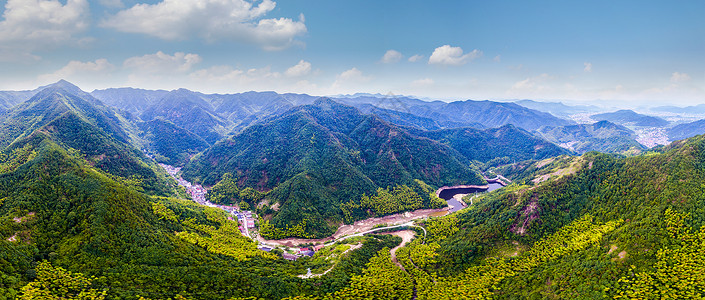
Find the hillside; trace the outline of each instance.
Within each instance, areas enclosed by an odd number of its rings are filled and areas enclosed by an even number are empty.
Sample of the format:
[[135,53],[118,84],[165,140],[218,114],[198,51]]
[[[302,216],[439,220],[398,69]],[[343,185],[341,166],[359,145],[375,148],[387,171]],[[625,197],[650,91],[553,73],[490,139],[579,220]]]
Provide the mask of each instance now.
[[600,121],[592,124],[586,124],[572,125],[560,127],[543,127],[537,130],[542,137],[554,143],[563,145],[567,148],[582,154],[589,151],[596,151],[608,153],[628,153],[637,154],[647,149],[636,140],[637,136],[634,132],[623,126],[612,123],[608,121]]
[[506,158],[510,160],[519,161],[537,159],[542,159],[571,153],[569,151],[535,136],[528,132],[513,125],[506,125],[501,127],[482,130],[471,128],[466,128],[446,129],[434,131],[416,131],[415,134],[435,140],[447,145],[456,150],[463,155],[469,160],[477,160],[483,162],[487,162],[493,159],[500,158]]
[[507,103],[488,101],[477,101],[468,100],[453,102],[441,105],[436,105],[422,104],[409,107],[409,112],[416,115],[433,119],[446,128],[472,126],[471,123],[478,123],[488,128],[497,127],[510,124],[529,131],[537,129],[542,126],[560,126],[573,124],[573,122],[556,117],[548,113],[541,112],[512,103]]
[[[380,189],[408,186],[413,189],[426,208],[433,203],[425,184],[435,186],[480,183],[485,181],[476,173],[467,167],[467,161],[453,149],[431,140],[417,137],[372,115],[362,115],[357,109],[327,100],[319,100],[314,105],[300,106],[265,124],[255,125],[207,150],[183,169],[184,177],[194,181],[212,185],[219,181],[225,173],[231,173],[236,179],[239,188],[251,187],[261,192],[269,192],[267,198],[279,209],[273,213],[271,222],[279,229],[289,224],[308,222],[310,232],[319,236],[332,233],[332,228],[325,224],[323,220],[343,221],[341,204],[351,202],[350,220],[355,220],[368,215],[354,203],[364,194],[373,196]],[[379,211],[374,214],[386,214],[390,212]],[[425,183],[420,185],[415,179]]]
[[156,104],[158,100],[164,97],[169,92],[162,90],[149,90],[129,88],[110,88],[112,89],[98,90],[91,92],[91,95],[100,100],[107,105],[135,114],[140,114],[152,105]]
[[705,134],[705,119],[698,121],[682,124],[677,125],[667,130],[668,138],[672,141],[684,139],[699,135]]
[[[499,287],[492,292],[496,298],[531,297],[544,294],[559,298],[592,298],[604,296],[610,297],[624,293],[650,293],[645,284],[651,280],[650,287],[656,291],[673,295],[687,290],[672,287],[676,282],[685,283],[684,278],[692,279],[699,276],[697,269],[705,266],[700,245],[702,233],[693,232],[691,228],[700,228],[703,224],[703,187],[698,184],[702,177],[705,160],[705,140],[700,137],[672,144],[661,154],[618,159],[602,154],[588,154],[572,162],[570,170],[533,188],[518,186],[487,197],[465,213],[458,215],[457,228],[462,228],[440,243],[441,249],[436,266],[448,274],[457,274],[472,265],[480,265],[491,262],[490,256],[506,261],[505,257],[530,258],[533,249],[550,245],[552,237],[567,248],[565,254],[553,255],[558,249],[552,249],[528,268],[511,274],[509,269],[492,269],[501,272],[503,278],[493,282]],[[595,234],[594,238],[583,245],[580,239],[566,240],[576,233],[571,226],[583,223],[585,234]],[[661,272],[676,272],[686,277],[654,279]],[[543,168],[555,173],[566,166],[546,164]],[[687,287],[690,291],[702,289],[702,285]],[[529,183],[534,178],[530,175],[525,182]],[[572,251],[569,243],[576,243]]]
[[206,100],[204,95],[183,89],[170,92],[157,101],[154,105],[148,107],[141,115],[141,119],[145,121],[150,121],[156,118],[160,117],[170,121],[179,126],[201,137],[210,144],[213,144],[223,137],[229,124],[215,113],[210,103]]
[[171,193],[166,177],[153,162],[131,144],[133,140],[125,129],[129,127],[119,115],[105,106],[98,100],[83,92],[77,93],[78,87],[68,87],[73,93],[66,90],[66,86],[48,86],[21,105],[15,107],[2,116],[2,123],[0,123],[0,144],[4,147],[30,136],[39,131],[46,133],[52,140],[87,160],[93,166],[123,180],[130,180],[149,193],[166,195]]
[[631,126],[665,127],[670,123],[663,119],[656,117],[639,114],[631,110],[620,110],[614,112],[592,115],[591,117],[593,120],[600,121],[606,120],[620,125]]
[[705,114],[705,104],[701,104],[697,105],[684,107],[670,106],[660,106],[649,109],[656,112],[668,112],[682,114]]
[[145,140],[149,141],[147,147],[154,155],[156,160],[161,163],[176,166],[182,166],[189,161],[190,157],[208,148],[209,144],[201,137],[182,128],[167,120],[161,118],[157,118],[150,121],[138,123],[138,126],[141,131],[140,136]]
[[[257,295],[275,300],[300,292],[301,279],[285,274],[290,267],[283,261],[268,253],[256,249],[256,244],[240,235],[238,230],[222,211],[202,207],[185,201],[163,198],[150,198],[117,181],[112,180],[74,157],[40,132],[17,143],[0,154],[0,258],[4,262],[0,271],[0,296],[13,298],[23,285],[45,279],[35,277],[34,268],[40,261],[54,275],[50,281],[54,296],[65,295],[65,299],[75,299],[81,290],[105,291],[110,299],[136,299],[142,296],[158,299],[180,295],[190,298],[216,299]],[[66,282],[70,275],[60,272],[51,265],[86,274],[89,284],[72,285]]]
[[[605,154],[591,153],[565,161],[540,162],[535,175],[529,174],[524,181],[474,200],[471,208],[450,216],[425,221],[426,239],[414,241],[396,252],[396,260],[406,271],[398,272],[388,253],[380,251],[370,262],[362,275],[327,298],[365,299],[371,297],[390,299],[413,297],[417,299],[521,299],[525,298],[586,299],[606,298],[619,299],[698,299],[703,297],[705,254],[702,245],[705,235],[701,229],[705,221],[703,186],[699,184],[705,174],[705,139],[699,137],[673,144],[665,149],[663,153],[619,159]],[[546,181],[534,181],[545,173],[555,174]],[[317,299],[313,297],[302,297],[298,299]]]

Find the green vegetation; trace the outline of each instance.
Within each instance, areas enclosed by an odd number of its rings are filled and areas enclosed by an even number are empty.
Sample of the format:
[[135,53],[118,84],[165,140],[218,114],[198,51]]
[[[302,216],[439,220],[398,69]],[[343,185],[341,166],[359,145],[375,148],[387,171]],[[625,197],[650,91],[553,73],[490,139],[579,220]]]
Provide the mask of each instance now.
[[639,154],[647,148],[636,141],[637,135],[629,129],[623,126],[612,123],[608,121],[602,121],[592,124],[583,124],[558,127],[543,127],[537,130],[540,135],[547,140],[559,144],[563,144],[567,146],[571,149],[581,154],[590,151],[598,151],[608,153]]
[[[474,168],[489,168],[514,179],[510,186],[484,195],[470,207],[454,214],[422,221],[426,232],[391,254],[402,238],[390,235],[369,235],[352,239],[291,263],[277,256],[283,249],[266,252],[255,249],[257,244],[241,235],[236,224],[223,211],[164,196],[173,194],[173,184],[157,171],[154,163],[129,143],[135,142],[119,116],[89,99],[52,88],[0,117],[4,149],[0,149],[0,299],[470,299],[474,298],[523,299],[699,299],[705,294],[705,136],[698,136],[631,157],[589,152],[579,157],[562,156],[539,160],[536,152],[528,160],[512,164],[514,155],[472,163],[453,149],[329,101],[295,109],[263,125],[256,125],[208,150],[186,168],[196,178],[214,185],[208,198],[214,202],[256,207],[268,212],[260,222],[260,234],[268,238],[329,236],[339,223],[408,210],[444,206],[434,193],[435,186],[471,181],[482,183]],[[323,276],[301,279],[308,268]]]
[[91,287],[93,278],[86,278],[83,274],[70,272],[60,267],[53,267],[48,261],[41,261],[36,268],[36,280],[27,284],[22,289],[22,293],[17,299],[24,300],[56,299],[101,300],[106,298],[107,290],[100,291]]
[[[217,184],[226,173],[231,173],[239,189],[260,191],[270,203],[279,203],[279,209],[271,212],[270,225],[288,233],[287,227],[306,222],[305,235],[317,237],[329,236],[336,230],[331,224],[362,219],[369,215],[363,208],[369,208],[372,214],[379,215],[422,207],[439,207],[442,202],[430,196],[433,186],[485,183],[475,170],[468,167],[469,162],[454,150],[437,142],[411,134],[374,116],[361,115],[355,108],[339,104],[329,100],[319,100],[316,104],[297,107],[265,124],[250,126],[242,132],[212,147],[184,167],[184,178],[209,185]],[[372,203],[357,203],[365,195],[374,195],[383,189],[399,195],[397,199],[405,201],[402,208],[382,208],[380,200],[388,196],[367,196]],[[219,203],[239,203],[234,196],[236,189],[228,187],[227,192],[217,192],[212,197],[219,200],[222,195],[230,198]],[[258,204],[242,198],[252,206]],[[413,189],[417,196],[413,196],[409,189]],[[422,205],[417,205],[420,196]]]
[[482,162],[487,162],[497,158],[506,157],[516,161],[520,161],[532,159],[541,159],[566,154],[570,154],[571,152],[543,139],[536,137],[526,130],[510,125],[505,125],[501,127],[482,130],[471,128],[461,128],[447,129],[432,131],[417,131],[415,134],[433,139],[449,146],[457,151],[469,160],[476,160]]
[[208,148],[209,144],[201,137],[182,128],[167,120],[161,118],[157,118],[150,121],[139,123],[138,126],[141,131],[140,136],[149,142],[147,146],[153,153],[158,162],[175,166],[182,166],[190,160],[190,156],[198,153]]

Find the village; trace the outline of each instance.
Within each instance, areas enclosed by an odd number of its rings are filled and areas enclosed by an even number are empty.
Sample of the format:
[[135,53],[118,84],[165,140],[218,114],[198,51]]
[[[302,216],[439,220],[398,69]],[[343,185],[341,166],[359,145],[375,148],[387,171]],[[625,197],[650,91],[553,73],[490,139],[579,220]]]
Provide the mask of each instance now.
[[[217,205],[206,200],[207,189],[198,184],[193,184],[182,178],[179,174],[181,168],[160,163],[159,165],[171,176],[175,179],[180,186],[184,187],[186,191],[191,197],[194,202],[202,205],[221,209],[227,212],[231,215],[228,219],[239,223],[238,227],[243,236],[247,237],[257,242],[257,237],[250,233],[256,228],[255,223],[257,215],[251,211],[241,211],[238,206]],[[294,261],[303,256],[312,257],[323,245],[313,248],[285,248],[281,256],[285,259]],[[274,249],[273,246],[269,246],[262,244],[257,248],[263,251],[270,252]]]

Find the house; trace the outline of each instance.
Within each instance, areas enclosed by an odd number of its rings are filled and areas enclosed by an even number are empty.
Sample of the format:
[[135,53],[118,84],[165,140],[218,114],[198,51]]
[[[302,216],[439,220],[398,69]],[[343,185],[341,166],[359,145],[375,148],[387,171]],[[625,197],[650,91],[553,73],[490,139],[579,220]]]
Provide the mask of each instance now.
[[315,252],[311,250],[307,250],[309,251],[304,251],[300,253],[300,255],[305,256],[313,257],[315,254]]
[[261,247],[258,247],[258,249],[266,252],[270,252],[272,249],[273,248],[263,246],[259,246]]
[[293,255],[295,254],[284,253],[283,252],[282,257],[287,260],[296,261],[298,257],[299,256]]
[[255,223],[253,219],[247,219],[246,224],[248,229],[249,228],[253,228],[255,227]]

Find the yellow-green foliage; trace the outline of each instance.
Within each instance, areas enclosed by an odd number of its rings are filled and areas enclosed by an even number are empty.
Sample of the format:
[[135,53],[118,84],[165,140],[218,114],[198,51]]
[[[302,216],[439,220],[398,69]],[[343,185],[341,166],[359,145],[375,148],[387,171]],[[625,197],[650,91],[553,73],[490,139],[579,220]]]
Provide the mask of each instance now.
[[390,248],[384,248],[377,253],[370,261],[367,266],[362,275],[352,277],[350,285],[335,293],[327,295],[324,299],[411,299],[413,291],[413,282],[410,276],[391,261],[390,252]]
[[450,216],[448,217],[432,219],[427,221],[425,226],[428,232],[428,236],[427,240],[430,242],[439,241],[443,240],[459,231],[458,225],[459,221],[456,216]]
[[676,245],[659,250],[656,255],[658,260],[653,269],[645,272],[633,273],[633,276],[624,277],[619,280],[619,288],[614,295],[614,299],[703,299],[705,295],[705,227],[701,227],[699,231],[693,232],[683,226],[683,221],[688,215],[667,209],[665,213],[665,220],[670,238],[676,241]]
[[60,267],[53,267],[48,261],[41,261],[36,268],[36,280],[29,283],[21,289],[21,295],[17,298],[21,300],[76,299],[82,300],[97,299],[104,299],[107,292],[106,290],[99,291],[98,289],[91,288],[92,278],[84,276],[82,273],[73,273]]
[[178,222],[178,219],[174,212],[166,207],[164,204],[157,202],[152,202],[152,209],[154,213],[158,216],[160,220],[164,219],[175,222]]
[[517,275],[522,272],[527,272],[541,264],[560,257],[569,253],[583,249],[600,241],[603,235],[613,230],[623,222],[621,221],[611,221],[604,224],[593,224],[593,218],[589,214],[581,218],[562,228],[557,232],[540,240],[528,251],[518,258],[510,260],[489,258],[481,265],[470,267],[462,275],[446,278],[439,278],[432,291],[425,297],[418,296],[418,299],[484,299],[492,296],[495,286],[505,278]]
[[377,188],[376,195],[370,196],[363,194],[360,200],[359,204],[352,201],[342,204],[341,208],[347,221],[352,221],[351,213],[353,209],[358,208],[369,211],[373,215],[379,216],[393,214],[399,212],[420,209],[423,205],[423,199],[412,189],[405,185],[398,185],[390,189]]
[[36,153],[31,145],[28,144],[21,148],[17,148],[13,150],[9,153],[5,152],[0,153],[0,173],[4,173],[13,171],[21,165],[35,157]]
[[[216,226],[198,223],[195,219],[180,219],[175,212],[170,209],[162,202],[152,202],[152,210],[158,216],[160,220],[165,220],[181,224],[186,230],[176,233],[177,236],[188,242],[202,247],[211,252],[225,255],[233,257],[237,260],[244,261],[256,256],[273,259],[277,258],[273,254],[263,251],[258,250],[256,244],[248,238],[243,236],[239,230],[237,222],[226,219],[226,213],[219,209],[213,208],[203,208],[203,214],[205,214],[207,220],[217,225]],[[175,201],[179,204],[201,208],[190,203],[182,203],[181,201],[164,198],[154,198],[163,201]]]
[[420,244],[419,240],[414,240],[405,247],[398,249],[396,253],[397,259],[404,267],[407,272],[412,276],[416,289],[417,299],[430,299],[430,295],[435,285],[435,274],[429,274],[422,270],[422,267],[435,262],[435,258],[439,255],[435,252],[440,246],[436,243],[432,243],[428,245]]
[[256,256],[267,258],[276,259],[276,256],[267,252],[258,250],[256,244],[249,239],[243,236],[239,230],[236,222],[227,220],[223,211],[213,208],[206,208],[204,211],[209,221],[217,223],[219,227],[196,223],[194,219],[187,219],[181,223],[194,231],[187,231],[177,232],[176,235],[189,242],[206,248],[210,252],[217,253],[233,257],[238,260],[243,261]]
[[281,239],[289,237],[314,238],[313,236],[306,233],[306,227],[307,221],[304,219],[302,222],[292,226],[287,225],[285,229],[277,228],[265,220],[260,219],[259,224],[259,232],[262,237],[269,239]]
[[238,187],[236,182],[231,173],[225,173],[220,181],[211,188],[206,196],[208,201],[218,204],[236,204],[239,200],[240,191]]
[[239,197],[244,201],[246,201],[250,203],[254,203],[261,200],[264,196],[262,193],[250,187],[246,187],[239,192]]
[[439,198],[436,194],[435,190],[430,186],[421,180],[417,179],[414,180],[418,185],[425,193],[429,195],[430,199],[430,207],[433,208],[439,208],[447,206],[447,202],[443,199]]

